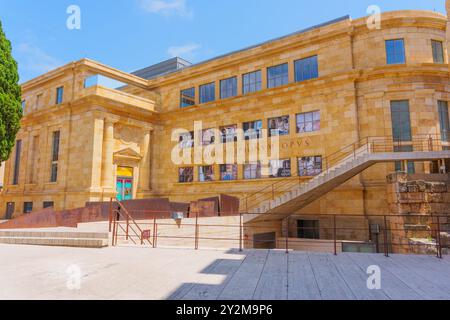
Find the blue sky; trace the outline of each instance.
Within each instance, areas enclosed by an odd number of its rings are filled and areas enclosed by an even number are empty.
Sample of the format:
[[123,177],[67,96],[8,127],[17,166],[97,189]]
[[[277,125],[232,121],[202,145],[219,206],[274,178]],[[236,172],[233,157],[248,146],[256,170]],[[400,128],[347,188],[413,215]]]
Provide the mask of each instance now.
[[[377,5],[384,11],[407,9],[421,9],[445,12],[445,0],[347,0],[343,1],[329,0],[189,0],[44,0],[0,0],[0,18],[7,36],[12,42],[14,55],[19,63],[21,82],[26,81],[45,72],[72,61],[87,57],[128,72],[156,63],[174,56],[180,56],[194,63],[251,45],[300,30],[348,14],[353,18],[365,17],[368,6]],[[71,4],[78,5],[81,10],[81,30],[70,30],[65,26],[69,15],[66,11]]]

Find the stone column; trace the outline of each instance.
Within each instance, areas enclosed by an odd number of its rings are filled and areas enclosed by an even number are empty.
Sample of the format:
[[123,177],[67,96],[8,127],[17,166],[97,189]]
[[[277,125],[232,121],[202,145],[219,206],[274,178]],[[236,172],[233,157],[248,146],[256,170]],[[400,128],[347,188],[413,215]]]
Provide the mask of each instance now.
[[152,148],[151,139],[151,135],[152,129],[146,129],[144,133],[141,145],[141,152],[142,158],[140,163],[139,172],[139,188],[138,193],[145,193],[151,190],[151,146]]
[[114,124],[118,121],[111,119],[105,119],[104,128],[103,148],[102,163],[102,185],[104,192],[113,192],[114,188],[114,166],[113,162],[114,142]]

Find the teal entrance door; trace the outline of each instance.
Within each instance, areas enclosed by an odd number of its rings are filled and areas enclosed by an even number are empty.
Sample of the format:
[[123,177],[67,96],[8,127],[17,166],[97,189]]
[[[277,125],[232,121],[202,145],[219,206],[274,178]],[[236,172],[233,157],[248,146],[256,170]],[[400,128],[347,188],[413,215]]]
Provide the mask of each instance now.
[[118,201],[131,200],[132,200],[133,196],[133,183],[132,179],[126,178],[118,178],[117,180],[116,189],[118,194],[117,197]]

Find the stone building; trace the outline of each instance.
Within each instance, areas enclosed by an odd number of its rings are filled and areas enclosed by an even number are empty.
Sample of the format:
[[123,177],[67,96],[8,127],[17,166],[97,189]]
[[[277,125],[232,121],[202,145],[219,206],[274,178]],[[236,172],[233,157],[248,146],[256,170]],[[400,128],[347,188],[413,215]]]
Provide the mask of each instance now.
[[[439,13],[424,11],[399,11],[382,13],[380,29],[367,24],[368,18],[353,19],[345,17],[194,65],[180,59],[175,59],[129,74],[87,59],[71,63],[23,84],[24,115],[15,150],[5,165],[4,189],[0,199],[0,218],[9,218],[51,206],[58,210],[82,207],[86,202],[107,201],[112,197],[123,199],[168,197],[173,201],[184,202],[226,194],[242,198],[256,192],[280,179],[307,181],[322,171],[326,157],[366,137],[388,137],[401,142],[396,151],[413,151],[413,137],[437,137],[445,151],[450,147],[448,104],[450,97],[448,54],[447,18]],[[422,163],[384,163],[373,166],[297,212],[301,214],[354,214],[359,215],[388,214],[390,209],[387,200],[386,175],[399,170],[431,175],[447,168],[444,161]],[[193,146],[226,145],[239,138],[239,128],[244,132],[246,148],[265,129],[279,140],[279,157],[269,161],[269,174],[265,176],[260,163],[210,163],[176,164],[172,158],[173,148],[182,140],[184,150]],[[193,133],[197,121],[202,121],[202,131]],[[178,138],[173,139],[173,131],[184,129]],[[207,129],[219,129],[219,135]]]

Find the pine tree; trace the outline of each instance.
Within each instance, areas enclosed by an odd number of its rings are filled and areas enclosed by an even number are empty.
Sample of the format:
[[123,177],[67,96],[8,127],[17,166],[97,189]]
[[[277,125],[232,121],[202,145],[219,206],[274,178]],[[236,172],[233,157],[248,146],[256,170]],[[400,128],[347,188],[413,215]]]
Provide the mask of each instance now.
[[18,83],[19,79],[17,64],[12,55],[11,43],[7,39],[3,31],[1,21],[0,23],[0,163],[8,159],[15,143],[16,135],[20,127],[20,119],[22,118],[21,95],[21,89]]

